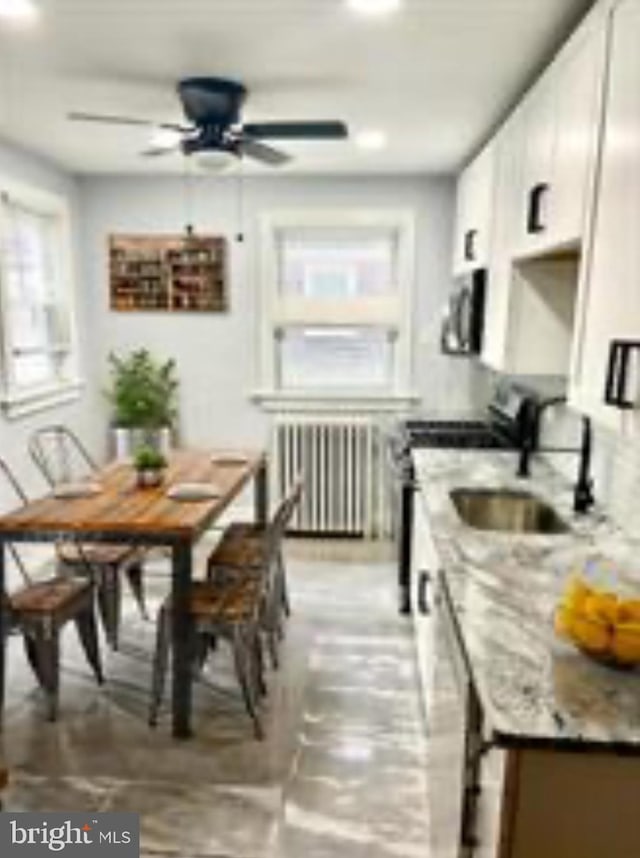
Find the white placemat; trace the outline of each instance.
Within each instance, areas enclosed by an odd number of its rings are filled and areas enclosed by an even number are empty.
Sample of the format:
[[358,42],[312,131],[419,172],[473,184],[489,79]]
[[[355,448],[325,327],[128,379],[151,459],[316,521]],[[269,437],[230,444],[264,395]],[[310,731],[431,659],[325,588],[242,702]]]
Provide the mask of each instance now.
[[230,452],[226,453],[222,452],[211,455],[211,460],[214,464],[231,466],[234,465],[240,465],[245,464],[249,461],[249,457],[245,454]]
[[99,483],[93,482],[78,482],[76,483],[67,483],[56,486],[53,492],[54,497],[58,499],[68,499],[88,497],[93,496],[101,492],[102,487]]
[[214,499],[221,496],[222,492],[220,488],[214,484],[210,483],[185,482],[175,484],[169,487],[166,493],[167,497],[173,500],[184,501],[198,501]]

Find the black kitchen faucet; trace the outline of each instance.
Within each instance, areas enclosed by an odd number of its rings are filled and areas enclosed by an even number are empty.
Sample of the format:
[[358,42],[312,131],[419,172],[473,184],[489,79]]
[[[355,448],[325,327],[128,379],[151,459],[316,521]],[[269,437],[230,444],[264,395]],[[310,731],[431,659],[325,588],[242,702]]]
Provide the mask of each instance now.
[[579,464],[577,480],[574,489],[574,512],[582,514],[586,513],[595,501],[593,490],[593,480],[590,475],[592,450],[592,429],[590,417],[582,416],[582,431],[581,444],[579,448],[539,447],[539,435],[541,415],[546,408],[566,402],[566,397],[561,396],[547,399],[537,403],[531,403],[528,421],[528,429],[524,434],[519,456],[517,475],[522,478],[530,477],[530,464],[532,455],[537,452],[552,453],[579,453]]

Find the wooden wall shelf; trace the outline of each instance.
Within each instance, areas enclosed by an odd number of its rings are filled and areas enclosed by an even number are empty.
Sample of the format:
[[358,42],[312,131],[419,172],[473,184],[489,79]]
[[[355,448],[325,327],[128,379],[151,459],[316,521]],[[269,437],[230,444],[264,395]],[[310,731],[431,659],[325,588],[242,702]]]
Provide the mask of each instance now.
[[228,308],[227,240],[223,237],[200,235],[113,235],[109,237],[110,303],[112,310],[123,312],[155,311],[174,312],[225,312]]

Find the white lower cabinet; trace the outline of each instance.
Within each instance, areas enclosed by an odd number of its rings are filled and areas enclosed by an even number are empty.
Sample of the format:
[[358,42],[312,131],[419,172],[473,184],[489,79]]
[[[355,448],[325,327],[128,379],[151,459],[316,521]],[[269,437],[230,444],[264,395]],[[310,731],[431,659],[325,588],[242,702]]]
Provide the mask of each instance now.
[[422,696],[426,708],[432,682],[434,630],[433,590],[437,567],[437,555],[431,537],[427,518],[419,494],[415,499],[412,533],[410,605],[413,620],[417,662]]
[[425,853],[435,858],[633,858],[640,856],[640,828],[637,824],[639,756],[616,752],[615,746],[579,747],[556,738],[527,737],[519,731],[506,749],[500,748],[474,681],[474,666],[465,647],[465,614],[460,605],[455,605],[447,577],[440,568],[423,500],[418,494],[415,505],[414,550],[412,603],[427,729],[430,844]]

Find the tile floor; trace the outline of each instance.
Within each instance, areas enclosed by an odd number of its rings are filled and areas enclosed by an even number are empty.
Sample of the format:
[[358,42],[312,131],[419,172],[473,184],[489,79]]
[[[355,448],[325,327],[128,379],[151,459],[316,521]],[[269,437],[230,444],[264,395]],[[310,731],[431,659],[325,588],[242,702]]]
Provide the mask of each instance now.
[[[60,720],[54,726],[43,721],[41,701],[16,638],[10,641],[9,688],[2,752],[11,772],[11,785],[6,795],[6,810],[127,810],[141,813],[142,851],[145,856],[254,858],[422,858],[427,855],[426,750],[415,673],[410,623],[397,615],[393,565],[388,547],[349,543],[289,542],[288,564],[294,614],[289,623],[281,669],[269,675],[270,694],[266,706],[267,740],[256,742],[232,681],[228,656],[223,646],[207,668],[206,685],[198,684],[195,697],[196,738],[186,743],[171,740],[167,711],[155,731],[146,722],[154,624],[141,618],[127,599],[121,652],[105,654],[108,683],[98,690],[76,648],[71,626],[64,636]],[[165,561],[158,561],[147,576],[152,614],[167,586]]]

